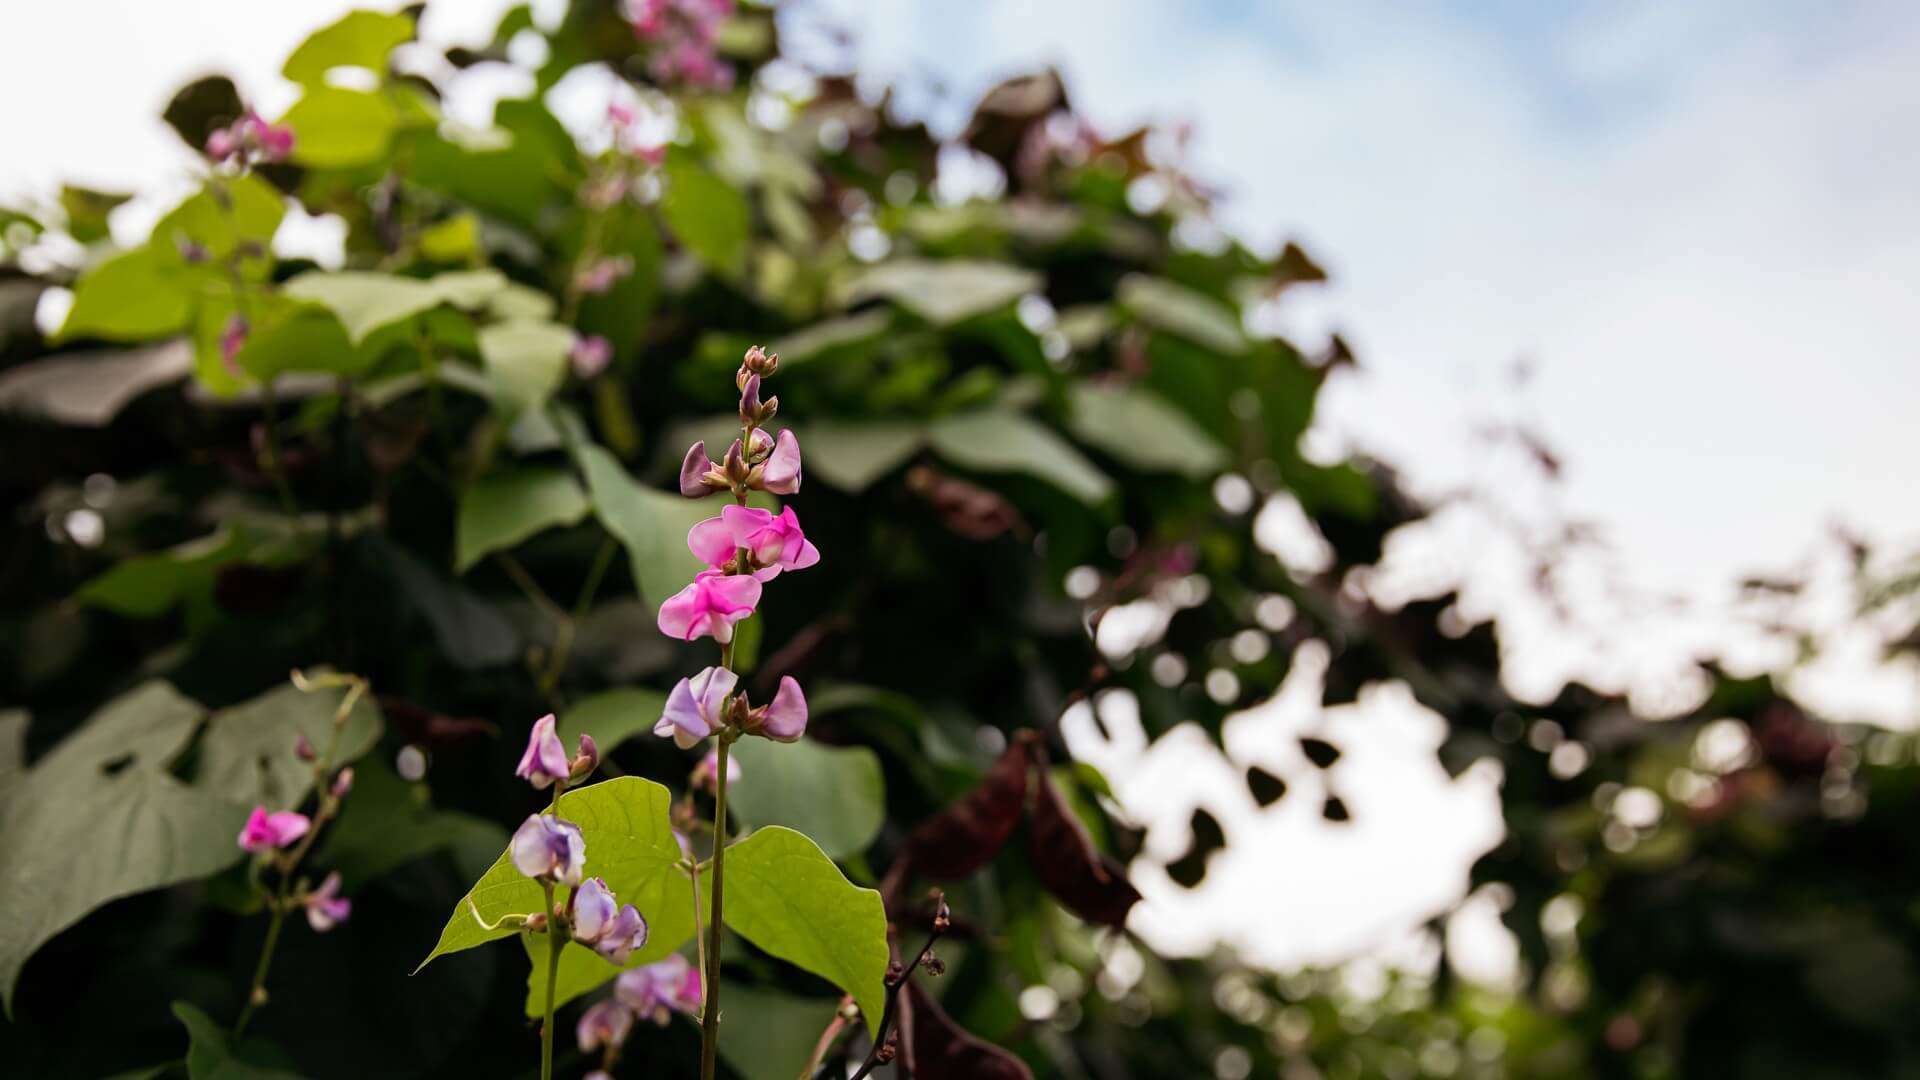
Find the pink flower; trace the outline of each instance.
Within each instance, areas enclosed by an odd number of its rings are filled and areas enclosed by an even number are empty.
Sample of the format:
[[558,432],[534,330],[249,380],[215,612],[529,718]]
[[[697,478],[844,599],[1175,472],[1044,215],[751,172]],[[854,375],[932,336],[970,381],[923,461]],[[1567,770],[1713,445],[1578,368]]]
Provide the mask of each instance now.
[[808,718],[807,704],[798,683],[790,676],[783,676],[775,697],[766,707],[760,733],[770,739],[782,742],[795,742],[804,735]]
[[702,996],[701,976],[683,956],[675,953],[661,960],[624,973],[615,982],[615,997],[639,1016],[664,1026],[673,1011],[692,1015],[698,1010]]
[[632,952],[644,946],[649,934],[648,924],[633,904],[626,904],[620,910],[617,917],[594,946],[595,950],[605,959],[616,966],[624,966],[630,958]]
[[303,902],[309,923],[316,932],[327,932],[350,917],[352,904],[350,900],[338,896],[340,885],[340,875],[336,872],[330,872],[317,889],[307,894]]
[[223,128],[214,131],[207,137],[205,149],[207,156],[215,161],[224,162],[235,156],[241,149],[239,141],[231,130]]
[[578,825],[544,814],[534,814],[529,816],[515,832],[509,846],[511,861],[520,872],[531,878],[549,878],[571,886],[578,886],[581,882],[584,866],[584,842]]
[[794,494],[800,490],[802,469],[800,449],[792,431],[788,429],[779,433],[773,451],[764,463],[762,485],[766,491],[782,494]]
[[264,159],[270,161],[282,160],[289,156],[294,144],[294,133],[290,126],[270,124],[256,113],[250,110],[246,118],[248,133]]
[[537,789],[544,789],[555,781],[569,779],[572,765],[556,732],[556,718],[551,713],[534,722],[527,745],[514,775],[528,780]]
[[290,811],[268,813],[263,806],[256,806],[247,820],[236,842],[243,850],[255,853],[284,848],[299,840],[311,829],[311,822],[306,815]]
[[583,881],[572,897],[573,910],[571,919],[573,935],[576,941],[589,946],[597,944],[614,924],[618,914],[617,900],[602,878],[592,877]]
[[732,639],[734,624],[752,614],[760,598],[762,584],[750,575],[727,575],[709,569],[698,574],[693,582],[661,605],[658,615],[658,628],[668,636],[687,641],[703,636],[710,636],[723,645]]
[[590,379],[605,369],[612,359],[612,345],[607,339],[599,334],[577,338],[569,354],[573,371],[580,379]]
[[632,272],[634,262],[630,256],[622,255],[602,258],[578,273],[573,284],[579,292],[590,295],[598,295],[606,293],[619,281]]
[[[606,999],[597,1003],[584,1012],[577,1023],[576,1034],[579,1049],[583,1052],[590,1052],[602,1046],[619,1047],[624,1043],[631,1029],[634,1017],[630,1009],[615,999]],[[606,1076],[606,1073],[596,1073],[589,1076]]]
[[733,558],[739,549],[747,549],[753,565],[753,576],[760,581],[770,580],[784,570],[804,569],[819,562],[819,551],[804,535],[792,509],[786,507],[778,517],[765,510],[736,506],[726,506],[719,517],[700,522],[689,532],[688,545],[694,555],[716,567]]
[[714,462],[706,454],[703,440],[692,445],[683,460],[679,484],[681,493],[688,498],[701,498],[714,494],[721,489],[708,481],[707,477],[715,468]]
[[246,343],[249,332],[249,325],[246,319],[236,314],[229,319],[220,337],[219,344],[223,364],[229,373],[237,378],[244,377],[244,373],[237,363],[237,356]]
[[[718,764],[718,750],[711,750],[694,769],[690,777],[689,783],[694,789],[712,792],[717,791]],[[729,784],[737,783],[741,777],[741,769],[737,759],[729,758],[726,776]]]
[[738,675],[726,668],[708,667],[690,678],[681,679],[670,694],[662,715],[653,730],[657,736],[671,736],[681,748],[691,748],[722,725],[727,701],[737,685]]

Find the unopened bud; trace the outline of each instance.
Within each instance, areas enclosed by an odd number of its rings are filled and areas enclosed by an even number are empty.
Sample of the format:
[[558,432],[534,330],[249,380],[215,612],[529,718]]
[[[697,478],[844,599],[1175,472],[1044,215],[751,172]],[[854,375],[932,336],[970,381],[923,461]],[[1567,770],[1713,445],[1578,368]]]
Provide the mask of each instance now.
[[748,463],[757,465],[763,463],[772,452],[775,446],[775,438],[762,428],[755,428],[750,435],[746,453]]
[[772,376],[778,369],[778,354],[766,351],[759,345],[748,348],[743,358],[742,370],[763,377]]
[[736,695],[730,700],[728,708],[728,717],[729,723],[737,728],[745,728],[753,711],[750,707],[746,694],[743,692]]
[[317,754],[308,737],[303,733],[299,733],[296,738],[295,745],[296,756],[302,761],[311,762],[317,760]]
[[735,486],[747,486],[752,470],[743,453],[740,440],[736,439],[729,448],[723,468],[724,474],[729,484]]
[[341,768],[335,775],[331,787],[331,793],[335,799],[344,798],[351,790],[354,780],[354,770],[350,767]]
[[581,733],[578,742],[578,751],[571,763],[570,782],[576,783],[585,779],[597,769],[600,760],[596,744],[589,734]]
[[758,424],[762,404],[760,396],[760,375],[750,373],[741,387],[741,396],[738,408],[738,415],[743,425],[752,426]]

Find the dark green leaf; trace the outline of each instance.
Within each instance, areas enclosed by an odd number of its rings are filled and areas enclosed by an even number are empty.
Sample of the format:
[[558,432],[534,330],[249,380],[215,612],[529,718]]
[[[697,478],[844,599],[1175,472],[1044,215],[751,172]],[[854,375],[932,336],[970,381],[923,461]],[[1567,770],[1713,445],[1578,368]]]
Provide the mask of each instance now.
[[491,552],[509,549],[544,530],[577,523],[590,509],[586,496],[571,474],[559,468],[513,468],[487,474],[474,483],[460,503],[456,527],[455,572],[463,573]]

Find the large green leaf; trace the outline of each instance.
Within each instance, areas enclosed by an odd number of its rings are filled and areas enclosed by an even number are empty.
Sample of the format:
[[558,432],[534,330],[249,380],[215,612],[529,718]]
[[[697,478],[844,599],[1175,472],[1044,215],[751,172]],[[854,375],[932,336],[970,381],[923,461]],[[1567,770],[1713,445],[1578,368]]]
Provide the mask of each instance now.
[[668,188],[661,203],[662,214],[675,237],[708,267],[724,277],[739,277],[745,270],[750,234],[750,207],[743,194],[703,166],[690,154],[676,147],[670,151],[665,167]]
[[179,273],[174,266],[158,258],[152,249],[144,246],[114,256],[85,273],[74,286],[74,302],[57,336],[62,339],[89,336],[118,341],[146,341],[178,332],[188,325],[195,276]]
[[479,349],[493,387],[496,407],[504,416],[512,417],[523,411],[542,407],[563,382],[575,334],[568,327],[545,321],[515,319],[484,327],[478,335]]
[[721,998],[727,1018],[750,1018],[751,1036],[723,1038],[719,1044],[719,1055],[745,1080],[793,1080],[808,1063],[815,1045],[837,1011],[837,1002],[829,998],[803,997],[764,987],[749,987],[723,981]]
[[309,36],[289,57],[281,71],[288,80],[305,85],[323,84],[328,71],[338,67],[358,67],[384,75],[388,56],[396,46],[411,39],[414,33],[413,19],[407,14],[387,14],[365,10],[355,10]]
[[850,303],[881,296],[891,300],[936,325],[945,326],[1006,306],[1023,296],[1037,291],[1045,284],[1038,272],[1002,263],[960,259],[940,261],[906,257],[877,265],[857,275],[847,287],[845,297]]
[[442,274],[427,280],[369,271],[307,272],[291,279],[284,285],[285,294],[317,303],[332,311],[344,328],[350,342],[356,347],[377,330],[444,304],[468,308],[482,307],[507,285],[505,277],[494,270]]
[[847,492],[859,493],[902,464],[924,445],[927,437],[926,426],[918,422],[883,420],[866,421],[829,420],[796,428],[795,433],[803,449],[808,472]]
[[405,598],[425,616],[444,657],[458,668],[472,670],[501,665],[520,654],[521,644],[520,632],[501,610],[398,545],[378,537],[371,540],[377,555],[387,566]]
[[1116,294],[1117,301],[1140,319],[1156,328],[1179,335],[1217,352],[1236,355],[1247,351],[1249,342],[1239,319],[1227,305],[1183,285],[1165,279],[1135,274],[1122,279]]
[[1162,397],[1138,385],[1077,382],[1068,389],[1073,412],[1068,425],[1074,436],[1141,470],[1174,472],[1195,479],[1207,479],[1227,466],[1227,455],[1224,446]]
[[773,341],[767,348],[779,355],[783,370],[792,364],[831,354],[836,350],[869,343],[878,339],[894,323],[891,313],[883,308],[821,321]]
[[303,1080],[300,1073],[266,1062],[283,1057],[273,1048],[258,1039],[243,1040],[237,1047],[229,1032],[196,1007],[186,1001],[176,1001],[172,1007],[173,1014],[187,1027],[189,1040],[186,1064],[188,1080]]
[[321,84],[308,87],[303,97],[293,105],[280,121],[294,129],[293,161],[316,168],[343,168],[375,162],[385,155],[400,120],[392,104],[382,95]]
[[0,411],[18,412],[69,425],[97,427],[108,426],[124,407],[151,389],[179,381],[192,370],[193,352],[184,341],[178,339],[135,348],[59,353],[45,359],[17,365],[0,372]]
[[885,818],[884,786],[879,758],[866,747],[832,747],[807,738],[787,745],[762,739],[747,739],[736,743],[731,752],[741,769],[741,779],[729,788],[729,807],[748,825],[785,825],[808,835],[831,857],[841,858],[861,853],[877,834]]
[[111,900],[214,874],[242,857],[234,839],[247,813],[242,806],[183,784],[163,771],[191,737],[205,710],[164,684],[152,681],[113,701],[22,775],[10,776],[0,795],[0,912],[0,992],[10,1016],[15,983],[28,958],[50,939]]
[[620,688],[600,692],[575,702],[561,715],[559,723],[564,742],[571,746],[578,734],[590,734],[601,754],[606,753],[630,737],[650,731],[663,712],[667,695],[659,691],[643,688]]
[[218,567],[243,556],[248,546],[239,530],[223,528],[215,532],[162,551],[129,557],[82,585],[75,595],[82,601],[131,618],[153,618],[167,612],[197,589],[210,587]]
[[[316,749],[324,749],[332,736],[332,718],[346,691],[333,688],[306,693],[288,683],[211,716],[200,747],[195,786],[243,805],[265,804],[273,808],[294,809],[313,786],[313,765],[298,758],[296,745],[303,734]],[[350,763],[366,753],[378,739],[383,726],[380,710],[371,698],[363,695],[357,702],[340,734],[332,761],[336,766]]]
[[[870,1033],[876,1031],[884,1009],[884,979],[889,960],[884,906],[878,891],[853,886],[814,841],[791,829],[770,825],[729,846],[726,852],[726,892],[723,917],[727,926],[769,954],[822,977],[853,996],[865,1016]],[[703,887],[711,874],[703,873]]]
[[491,472],[475,482],[460,503],[456,525],[456,571],[463,573],[491,552],[508,549],[547,529],[577,523],[589,511],[588,499],[573,476],[564,469],[543,467],[518,467]]
[[[627,549],[634,577],[646,602],[656,606],[685,586],[704,565],[687,549],[686,536],[693,525],[720,512],[718,500],[689,500],[677,494],[645,487],[635,482],[610,452],[596,445],[581,446],[577,457],[587,480],[593,508],[600,521]],[[748,502],[763,509],[777,509],[776,501],[758,492]]]
[[268,183],[251,173],[235,177],[210,181],[209,186],[189,197],[155,224],[148,243],[156,259],[164,265],[187,266],[184,248],[196,244],[214,264],[224,263],[245,245],[258,255],[241,260],[240,267],[250,278],[264,278],[272,260],[265,254],[285,215],[284,197]]
[[[673,795],[664,786],[636,777],[620,777],[567,792],[559,801],[560,816],[581,826],[586,852],[585,875],[602,877],[622,903],[633,903],[649,921],[649,942],[631,956],[629,967],[652,962],[672,953],[691,938],[694,926],[691,881],[677,865],[683,856],[668,819]],[[474,907],[490,924],[506,914],[529,914],[543,909],[545,901],[541,887],[515,869],[506,851],[457,904],[437,943],[419,967],[442,955],[513,935],[513,929],[485,930],[474,917]],[[570,945],[562,965],[564,1001],[614,977],[618,970],[589,950]]]
[[934,451],[954,464],[983,472],[1023,472],[1046,481],[1090,504],[1104,499],[1113,491],[1113,481],[1050,428],[1020,413],[995,409],[952,415],[935,422],[928,435]]

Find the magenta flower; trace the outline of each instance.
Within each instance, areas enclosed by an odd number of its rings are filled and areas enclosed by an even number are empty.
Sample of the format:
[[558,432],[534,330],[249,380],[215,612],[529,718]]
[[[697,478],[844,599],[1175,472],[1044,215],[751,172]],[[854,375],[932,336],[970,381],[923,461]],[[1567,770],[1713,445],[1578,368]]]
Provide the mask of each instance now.
[[727,701],[737,685],[738,675],[726,668],[708,667],[692,677],[680,680],[671,693],[662,716],[653,729],[657,736],[671,736],[681,748],[691,748],[722,725]]
[[725,486],[712,484],[708,478],[715,471],[715,465],[705,452],[704,441],[698,441],[690,447],[683,461],[680,474],[680,491],[687,498],[700,498],[714,494]]
[[723,645],[732,639],[734,624],[752,614],[760,598],[762,584],[750,575],[727,575],[709,569],[698,574],[693,582],[661,605],[658,616],[658,628],[667,636],[689,641],[701,636],[710,636]]
[[[584,1012],[577,1023],[576,1036],[579,1048],[583,1052],[591,1052],[603,1046],[618,1047],[624,1043],[631,1029],[634,1017],[629,1008],[612,998],[596,1003]],[[607,1076],[604,1072],[589,1075]]]
[[[710,750],[691,773],[689,783],[693,788],[710,792],[717,792],[718,762],[718,750]],[[729,757],[726,775],[729,784],[737,783],[741,777],[741,769],[737,758]]]
[[238,154],[241,148],[239,140],[231,130],[223,128],[210,132],[205,144],[205,151],[208,157],[217,162],[224,162]]
[[624,966],[630,958],[632,952],[644,946],[649,934],[648,924],[633,904],[623,905],[616,918],[593,948],[605,959],[617,966]]
[[791,676],[783,676],[776,695],[766,707],[760,733],[767,738],[782,742],[795,742],[804,735],[808,718],[807,704],[799,685]]
[[674,1011],[692,1015],[698,1010],[702,997],[702,984],[699,972],[681,955],[674,954],[654,963],[621,974],[615,983],[615,998],[639,1015],[663,1026]]
[[290,126],[273,124],[266,121],[255,112],[249,110],[246,118],[247,132],[264,159],[271,161],[282,160],[289,156],[294,144],[294,132]]
[[312,824],[306,815],[290,811],[268,813],[263,806],[255,806],[238,837],[237,843],[243,850],[254,853],[284,848],[296,842],[310,830]]
[[330,872],[317,889],[307,894],[303,903],[309,923],[316,932],[327,932],[350,917],[352,902],[338,895],[341,882],[338,872]]
[[237,356],[246,343],[249,333],[249,325],[246,319],[236,314],[229,319],[219,339],[219,346],[223,365],[235,378],[244,378],[244,372],[237,363]]
[[550,878],[571,886],[580,886],[584,865],[584,842],[578,825],[548,815],[534,814],[529,816],[515,832],[510,842],[510,859],[519,871],[530,878]]
[[588,335],[577,339],[569,353],[572,369],[578,378],[590,379],[602,372],[609,364],[612,358],[612,347],[608,339],[600,335]]
[[762,484],[765,490],[780,494],[794,494],[800,490],[802,475],[802,464],[800,450],[796,437],[790,429],[784,429],[779,433],[774,448],[763,465]]
[[556,717],[549,713],[535,722],[530,732],[528,743],[514,775],[528,780],[537,789],[543,789],[554,782],[568,779],[571,772],[571,763],[556,732]]
[[617,900],[602,878],[592,877],[585,880],[573,894],[572,932],[575,940],[585,945],[592,946],[598,943],[615,922],[618,914]]
[[688,546],[696,556],[716,566],[732,558],[738,549],[746,549],[752,561],[754,578],[763,581],[770,580],[784,570],[804,569],[819,562],[819,550],[805,537],[793,509],[785,507],[778,516],[757,508],[726,506],[719,517],[698,523],[689,533]]

